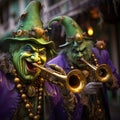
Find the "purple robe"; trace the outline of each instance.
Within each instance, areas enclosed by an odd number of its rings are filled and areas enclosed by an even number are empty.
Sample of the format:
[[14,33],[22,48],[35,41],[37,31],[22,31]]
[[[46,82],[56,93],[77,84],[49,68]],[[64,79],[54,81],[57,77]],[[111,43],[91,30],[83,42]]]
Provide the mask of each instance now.
[[[20,96],[16,89],[15,88],[15,83],[10,80],[1,72],[0,73],[0,120],[11,120],[13,115],[15,112],[17,108],[21,101]],[[67,113],[62,105],[63,101],[61,94],[57,86],[53,85],[54,84],[50,84],[47,82],[45,83],[46,89],[50,95],[50,96],[46,97],[48,96],[44,97],[46,98],[44,102],[44,112],[45,112],[44,116],[45,120],[67,120]],[[95,48],[92,49],[95,54],[98,55],[97,58],[99,63],[104,63],[108,64],[111,68],[113,73],[118,79],[118,80],[120,84],[120,77],[117,73],[115,68],[112,63],[110,59],[108,59],[109,55],[108,55],[106,50],[102,50],[104,51],[100,54],[104,57],[99,57],[98,50]],[[49,62],[47,63],[49,64],[53,63],[58,65],[62,67],[66,72],[67,74],[70,70],[70,66],[68,63],[64,54],[61,54],[53,59]],[[81,120],[81,117],[83,106],[81,105],[79,97],[76,95],[78,102],[75,109],[73,113],[71,113],[72,117],[72,120]],[[104,96],[106,94],[105,92]],[[106,103],[107,105],[107,100]],[[42,120],[44,120],[43,118]]]
[[[98,64],[106,64],[110,67],[113,74],[117,79],[118,84],[120,87],[120,76],[117,72],[116,69],[111,60],[108,52],[106,49],[100,50],[95,47],[94,48],[93,46],[92,51],[97,59],[98,60]],[[105,84],[104,85],[102,89],[102,92],[101,97],[103,100],[104,107],[106,114],[106,116],[109,116],[107,118],[110,120],[111,118],[110,119],[110,114],[108,102],[107,92],[107,88]]]
[[20,100],[20,96],[19,95],[15,89],[15,87],[14,83],[7,79],[7,78],[1,71],[0,74],[0,120],[9,120],[12,116],[16,109],[18,105]]
[[[13,117],[17,109],[21,102],[21,99],[19,94],[15,88],[15,86],[14,82],[13,82],[1,72],[0,73],[0,120],[11,120]],[[45,82],[45,87],[48,93],[49,93],[48,97],[46,94],[44,97],[44,104],[43,102],[44,108],[44,112],[42,118],[39,120],[68,120],[68,115],[64,107],[63,106],[63,100],[61,94],[61,93],[58,88],[58,87],[54,85],[47,82]],[[80,117],[81,105],[79,102],[73,114],[72,112],[72,120],[81,120],[79,119]],[[16,116],[16,120],[22,120],[20,119],[24,116]],[[28,118],[24,120],[31,120]],[[26,110],[23,111],[26,112]],[[79,97],[78,100],[79,101]]]
[[[119,86],[120,84],[120,77],[117,72],[109,56],[109,54],[107,50],[102,50],[100,51],[96,48],[92,48],[92,51],[95,55],[97,59],[99,64],[105,64],[109,65],[111,69],[113,74],[114,74],[118,81]],[[60,54],[56,57],[49,61],[47,64],[56,64],[63,68],[67,74],[71,69],[70,66],[64,53],[63,53],[61,54]],[[104,86],[102,90],[103,94],[102,95],[104,103],[103,103],[106,110],[105,110],[107,115],[108,115],[109,120],[110,120],[109,106],[108,105],[107,90],[105,86]],[[77,110],[76,114],[78,113],[79,120],[82,120],[81,115],[83,111],[83,106],[79,103],[77,107],[76,112]],[[88,115],[89,114],[86,114],[86,119]],[[78,109],[78,107],[79,105],[80,109]],[[76,118],[78,116],[74,117]],[[77,119],[73,119],[75,120]]]
[[[63,68],[63,70],[67,73],[69,73],[71,69],[69,64],[67,60],[65,55],[63,54],[61,54],[59,55],[48,62],[47,64],[56,64]],[[72,120],[83,120],[81,118],[83,106],[82,105],[80,102],[80,99],[78,95],[76,94],[75,94],[78,100],[78,102],[75,109],[73,113],[71,113],[72,117]],[[65,119],[60,119],[63,120],[67,120]]]

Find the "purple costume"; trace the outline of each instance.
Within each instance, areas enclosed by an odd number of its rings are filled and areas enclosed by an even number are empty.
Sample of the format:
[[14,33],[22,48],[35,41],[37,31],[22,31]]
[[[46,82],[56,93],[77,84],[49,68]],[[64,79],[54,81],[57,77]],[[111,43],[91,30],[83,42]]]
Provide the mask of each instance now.
[[[13,81],[8,79],[11,77],[6,77],[1,71],[0,74],[0,109],[0,120],[12,120],[15,113],[17,109],[21,102],[21,99],[19,94],[15,88],[15,85]],[[44,98],[44,113],[41,120],[68,120],[67,113],[64,108],[63,105],[63,98],[62,100],[61,94],[57,86],[54,85],[47,82],[45,82],[45,87],[47,91],[48,95],[49,96],[45,95]],[[72,120],[80,120],[81,112],[82,111],[81,104],[79,102],[80,101],[78,97],[78,103],[73,113],[71,113],[72,116]],[[20,120],[24,118],[23,116],[15,116],[18,118],[14,120]],[[30,120],[30,119],[26,117],[25,120]],[[62,61],[61,62],[62,64]]]
[[[11,120],[15,112],[21,101],[19,94],[15,88],[14,82],[11,80],[1,72],[0,73],[0,110],[0,120]],[[44,107],[44,111],[45,113],[42,120],[67,120],[67,113],[62,105],[63,101],[61,94],[57,86],[54,85],[47,82],[45,84],[47,90],[49,94],[49,96],[45,96]],[[104,63],[108,64],[111,68],[113,73],[116,77],[117,78],[119,83],[120,83],[120,77],[117,73],[116,70],[111,61],[109,58],[109,55],[107,51],[105,50],[101,50],[101,53],[98,49],[94,48],[92,50],[98,60],[98,61],[100,64]],[[58,65],[62,67],[66,72],[67,73],[71,70],[70,66],[67,61],[66,56],[63,54],[61,54],[59,55],[50,61],[49,60],[48,64],[52,64],[53,63]],[[76,95],[78,102],[75,109],[73,113],[71,113],[72,117],[72,120],[81,120],[82,109],[83,107],[80,102],[80,100],[78,96]],[[106,90],[104,90],[105,103],[107,107],[108,105],[108,104],[106,96]]]
[[[116,71],[116,70],[110,59],[109,54],[107,50],[102,50],[100,51],[96,48],[92,48],[92,51],[95,55],[97,59],[99,64],[104,64],[102,63],[109,65],[111,69],[113,74],[114,74],[118,81],[119,86],[120,84],[120,77]],[[48,64],[56,64],[63,68],[67,74],[71,69],[70,66],[64,53],[63,53],[61,54],[60,54],[56,57],[48,62]],[[110,114],[109,112],[108,101],[106,87],[104,86],[102,90],[103,94],[102,93],[104,103],[103,103],[105,107],[106,110],[104,110],[108,113],[105,113],[109,116],[107,118],[110,120]],[[80,108],[82,109],[78,109],[79,111],[79,117],[80,117],[83,111],[83,107],[81,104]],[[86,119],[88,115],[88,113],[86,114],[87,113],[83,114],[83,118],[85,118],[85,120],[86,120]],[[82,120],[82,118],[79,118],[79,120]]]
[[[99,64],[106,64],[111,68],[112,74],[116,77],[118,85],[120,86],[120,77],[117,72],[116,69],[113,64],[110,58],[108,51],[104,49],[102,50],[100,50],[95,47],[94,48],[93,46],[92,51],[97,59]],[[110,119],[110,114],[108,102],[107,93],[107,88],[105,84],[103,84],[103,88],[101,90],[101,96],[103,103],[102,103],[104,106],[106,119],[110,120],[111,118]]]

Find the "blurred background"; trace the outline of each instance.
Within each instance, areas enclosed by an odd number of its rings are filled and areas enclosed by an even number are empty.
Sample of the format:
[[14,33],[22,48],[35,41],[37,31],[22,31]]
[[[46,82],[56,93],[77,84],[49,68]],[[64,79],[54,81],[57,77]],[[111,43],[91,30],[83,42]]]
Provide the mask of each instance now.
[[[62,15],[66,15],[72,17],[80,26],[83,30],[85,32],[95,41],[98,39],[102,39],[107,41],[107,48],[110,52],[111,58],[119,74],[120,74],[120,45],[120,0],[40,0],[43,6],[43,10],[41,12],[41,18],[44,23],[44,27],[46,28],[47,22],[52,18],[56,16]],[[7,36],[12,34],[15,29],[18,22],[19,16],[20,15],[31,0],[0,0],[0,40]],[[120,89],[116,91],[108,91],[109,103],[111,112],[112,120],[120,120]],[[58,45],[65,43],[65,34],[64,29],[59,23],[55,23],[51,25],[52,30],[48,30],[50,37],[56,44],[56,50],[59,51]]]

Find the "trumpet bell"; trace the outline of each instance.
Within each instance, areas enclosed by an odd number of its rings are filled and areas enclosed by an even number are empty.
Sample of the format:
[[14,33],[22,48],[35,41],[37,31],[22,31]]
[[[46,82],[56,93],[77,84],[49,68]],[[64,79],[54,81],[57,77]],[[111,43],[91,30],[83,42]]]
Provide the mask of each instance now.
[[95,72],[96,72],[96,76],[99,81],[101,82],[105,82],[109,81],[112,75],[112,74],[111,70],[109,66],[105,64],[101,64],[97,69]]
[[75,93],[81,92],[84,88],[86,84],[86,79],[82,72],[80,70],[76,69],[72,70],[72,71],[68,73],[68,75],[67,79],[66,84],[69,90]]
[[[33,65],[41,69],[43,73],[44,72],[45,72],[47,76],[52,77],[50,76],[54,76],[54,77],[59,79],[64,83],[66,83],[66,86],[70,91],[75,92],[81,92],[84,88],[86,84],[86,80],[85,77],[81,71],[77,69],[75,69],[71,71],[66,75],[63,75],[54,70],[51,70],[47,68],[40,66],[35,63],[33,63]],[[52,82],[55,84],[57,84],[57,82],[55,81],[53,82],[54,81],[50,81]],[[57,68],[59,67],[58,65]],[[61,69],[62,71],[62,68]]]

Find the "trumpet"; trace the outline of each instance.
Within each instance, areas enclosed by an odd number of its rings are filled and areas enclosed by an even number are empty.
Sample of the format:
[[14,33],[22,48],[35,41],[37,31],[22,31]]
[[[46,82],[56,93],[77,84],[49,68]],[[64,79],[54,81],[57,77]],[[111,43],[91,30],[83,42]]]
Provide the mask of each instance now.
[[81,58],[81,62],[82,61],[85,63],[95,71],[96,78],[101,82],[105,82],[109,81],[110,77],[111,79],[112,73],[111,68],[107,65],[106,64],[102,64],[98,66],[98,67],[91,64],[83,58]]
[[[56,77],[55,78],[56,80],[56,78],[60,79],[63,83],[65,83],[67,88],[71,91],[75,93],[80,92],[83,90],[86,84],[86,80],[85,77],[80,70],[76,69],[75,69],[71,71],[66,75],[64,75],[60,73],[57,71],[47,68],[46,68],[42,66],[37,65],[39,64],[33,63],[33,65],[41,69],[41,72],[46,72],[48,76],[49,75]],[[61,68],[60,65],[59,67]],[[56,66],[58,66],[57,64]]]

